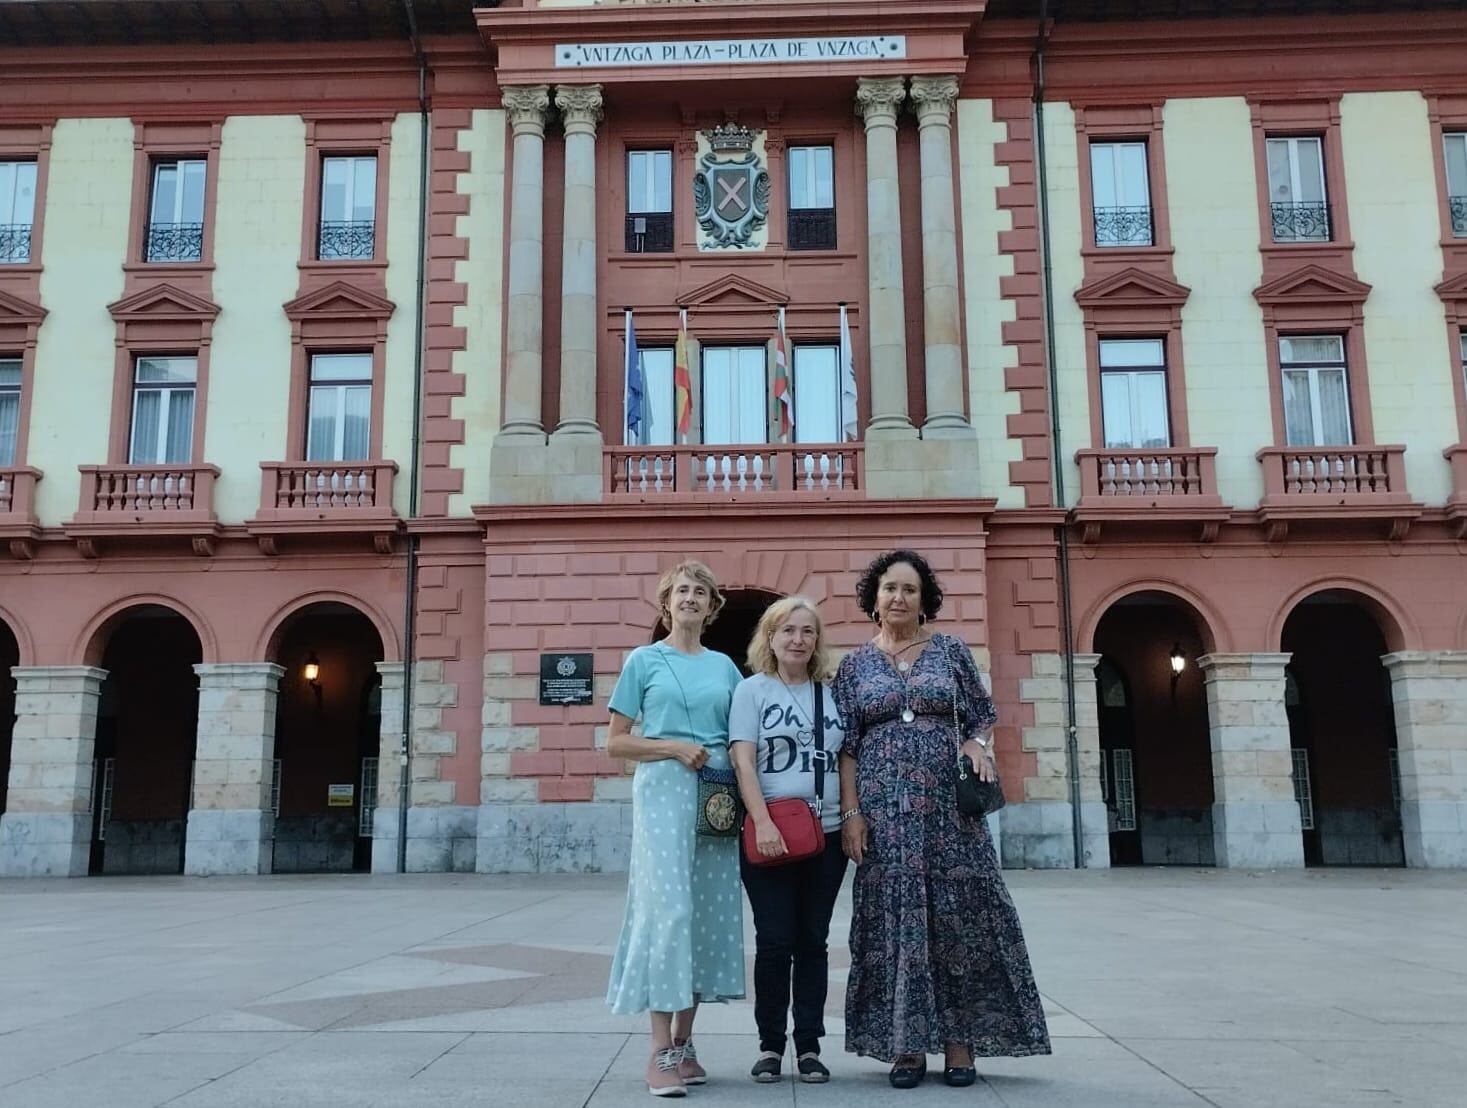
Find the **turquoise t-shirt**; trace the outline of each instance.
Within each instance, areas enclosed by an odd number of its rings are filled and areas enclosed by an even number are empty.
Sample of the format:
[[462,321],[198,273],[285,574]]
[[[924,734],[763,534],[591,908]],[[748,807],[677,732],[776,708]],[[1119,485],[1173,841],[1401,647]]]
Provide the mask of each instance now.
[[684,655],[663,642],[635,649],[626,661],[609,701],[610,709],[633,720],[641,716],[644,737],[690,740],[706,746],[726,746],[728,741],[728,714],[734,690],[743,676],[728,656],[708,649],[695,656]]

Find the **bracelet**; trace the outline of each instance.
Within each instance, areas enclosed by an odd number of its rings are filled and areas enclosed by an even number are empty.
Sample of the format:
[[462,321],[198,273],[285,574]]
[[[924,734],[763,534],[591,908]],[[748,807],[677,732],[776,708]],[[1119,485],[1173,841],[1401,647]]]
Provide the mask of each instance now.
[[851,819],[862,815],[860,808],[853,808],[840,813],[840,822],[843,824]]

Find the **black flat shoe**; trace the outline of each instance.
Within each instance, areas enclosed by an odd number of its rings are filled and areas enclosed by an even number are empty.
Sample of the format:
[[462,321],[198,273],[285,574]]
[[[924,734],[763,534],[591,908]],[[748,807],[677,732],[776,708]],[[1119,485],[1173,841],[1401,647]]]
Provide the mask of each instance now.
[[975,1067],[971,1066],[949,1066],[944,1069],[944,1080],[947,1085],[954,1087],[965,1087],[973,1085],[976,1081],[977,1076]]
[[893,1088],[902,1089],[912,1089],[920,1085],[925,1078],[927,1070],[925,1056],[917,1064],[903,1063],[894,1064],[889,1075],[889,1081]]

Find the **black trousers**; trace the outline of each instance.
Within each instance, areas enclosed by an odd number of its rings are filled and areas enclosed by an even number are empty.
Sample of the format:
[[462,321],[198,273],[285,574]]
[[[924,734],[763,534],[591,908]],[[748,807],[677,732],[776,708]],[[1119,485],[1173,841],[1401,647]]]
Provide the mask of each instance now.
[[838,832],[829,832],[823,852],[811,858],[781,866],[755,867],[741,856],[742,880],[752,908],[756,932],[756,952],[754,972],[755,1017],[762,1050],[783,1054],[786,1044],[786,1022],[793,991],[793,1035],[797,1053],[819,1052],[819,1040],[825,1033],[823,1018],[828,982],[827,938],[833,909],[847,865]]

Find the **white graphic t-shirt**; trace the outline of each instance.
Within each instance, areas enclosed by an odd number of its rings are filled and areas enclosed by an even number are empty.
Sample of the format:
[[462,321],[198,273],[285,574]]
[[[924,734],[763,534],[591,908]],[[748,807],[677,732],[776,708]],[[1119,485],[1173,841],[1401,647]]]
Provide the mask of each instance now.
[[[763,796],[767,800],[795,797],[809,799],[814,797],[816,756],[813,711],[815,684],[810,682],[786,686],[778,677],[758,674],[744,679],[735,690],[729,714],[729,741],[756,743],[756,764]],[[824,774],[821,815],[823,827],[828,833],[840,827],[838,755],[844,736],[832,692],[827,685],[823,689],[824,737]]]

